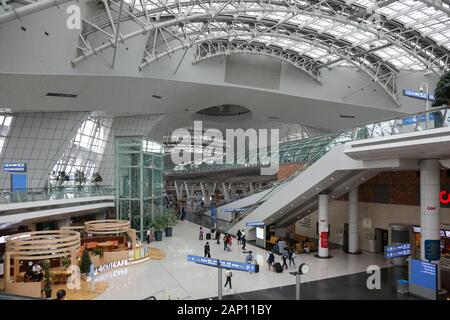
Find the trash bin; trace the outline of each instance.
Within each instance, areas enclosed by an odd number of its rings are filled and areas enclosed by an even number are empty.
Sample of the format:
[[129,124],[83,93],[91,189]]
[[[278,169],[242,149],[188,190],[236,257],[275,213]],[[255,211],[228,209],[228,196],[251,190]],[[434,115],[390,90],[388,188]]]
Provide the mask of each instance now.
[[397,292],[403,294],[407,294],[409,291],[409,286],[408,288],[409,282],[407,280],[401,279],[397,281]]

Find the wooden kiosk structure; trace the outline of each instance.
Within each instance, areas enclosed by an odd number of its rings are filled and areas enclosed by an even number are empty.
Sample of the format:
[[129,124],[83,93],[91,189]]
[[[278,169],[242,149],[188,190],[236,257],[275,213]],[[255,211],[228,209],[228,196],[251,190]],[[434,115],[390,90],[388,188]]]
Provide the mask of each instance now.
[[[20,271],[20,261],[31,261],[36,262],[40,261],[66,257],[70,258],[72,264],[77,264],[77,253],[80,247],[80,233],[70,230],[50,230],[48,231],[43,231],[27,232],[13,235],[6,238],[6,246],[4,266],[4,287],[6,292],[24,295],[40,296],[41,290],[41,282],[18,282]],[[11,260],[13,260],[13,273],[11,282]]]
[[124,220],[95,220],[86,222],[84,226],[84,231],[88,234],[95,236],[100,236],[115,235],[122,234],[124,238],[124,243],[127,243],[127,235],[130,240],[132,250],[136,248],[136,230],[130,228],[130,221]]

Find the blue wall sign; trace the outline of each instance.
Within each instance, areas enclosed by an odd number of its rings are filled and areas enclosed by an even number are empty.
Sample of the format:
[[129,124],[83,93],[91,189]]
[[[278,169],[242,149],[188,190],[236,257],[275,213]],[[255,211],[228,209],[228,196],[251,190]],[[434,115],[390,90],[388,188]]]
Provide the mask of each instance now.
[[3,164],[3,171],[10,172],[26,172],[26,163],[9,162]]
[[[416,124],[417,120],[416,116],[408,116],[410,117],[406,117],[402,118],[402,125],[407,125]],[[425,122],[426,120],[426,114],[421,114],[419,117],[419,122]],[[428,113],[429,122],[430,121],[434,121],[435,118],[434,113]]]
[[422,287],[434,290],[437,290],[437,264],[431,263],[416,259],[412,259],[411,264],[410,283],[412,283]]
[[[409,89],[403,89],[403,95],[409,97],[417,98],[426,100],[427,98],[427,94],[426,92],[422,92]],[[428,96],[428,100],[433,101],[435,100],[434,95],[430,94]]]
[[265,226],[265,223],[263,222],[248,222],[247,221],[246,226],[255,227],[261,226]]
[[435,261],[440,259],[440,240],[426,240],[424,241],[425,251],[425,259],[431,261]]
[[390,246],[386,246],[384,252],[385,258],[389,259],[406,256],[410,256],[411,254],[411,245],[408,243],[402,243],[404,244],[399,244]]

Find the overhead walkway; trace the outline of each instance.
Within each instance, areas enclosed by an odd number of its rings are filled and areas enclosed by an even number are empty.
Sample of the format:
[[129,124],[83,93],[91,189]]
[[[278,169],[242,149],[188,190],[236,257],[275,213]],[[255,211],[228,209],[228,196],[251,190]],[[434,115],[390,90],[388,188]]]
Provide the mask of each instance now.
[[394,170],[418,170],[418,160],[431,157],[441,159],[450,158],[450,117],[447,107],[427,112],[395,118],[359,126],[350,132],[345,132],[337,136],[324,148],[318,152],[301,168],[290,175],[278,186],[270,191],[256,204],[252,206],[237,219],[231,223],[228,231],[233,234],[244,227],[249,222],[264,222],[268,224],[275,224],[280,227],[287,226],[309,214],[318,207],[318,195],[322,193],[329,194],[331,200],[337,198],[366,181],[381,171]]
[[92,212],[100,209],[111,208],[115,206],[115,190],[110,186],[103,186],[83,187],[72,186],[68,187],[38,188],[33,188],[16,191],[4,190],[0,190],[0,225],[16,222],[37,222],[41,220],[45,220],[60,219],[77,213],[82,214]]

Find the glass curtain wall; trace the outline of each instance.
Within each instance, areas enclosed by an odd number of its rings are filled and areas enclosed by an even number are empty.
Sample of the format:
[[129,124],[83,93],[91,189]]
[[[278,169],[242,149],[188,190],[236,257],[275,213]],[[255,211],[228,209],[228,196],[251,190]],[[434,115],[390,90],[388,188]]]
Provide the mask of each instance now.
[[115,178],[116,198],[117,204],[116,206],[119,219],[131,220],[131,227],[135,229],[142,242],[146,230],[149,228],[152,219],[162,213],[163,203],[163,150],[162,146],[145,138],[132,136],[134,137],[115,137],[114,141],[115,147],[115,167],[116,173]]

